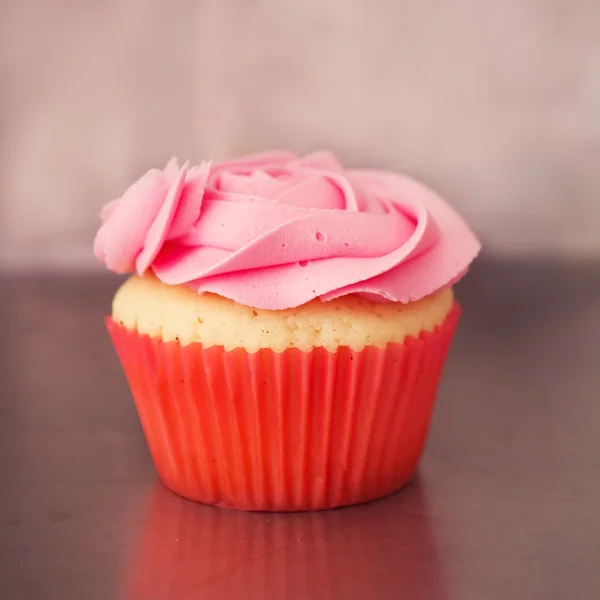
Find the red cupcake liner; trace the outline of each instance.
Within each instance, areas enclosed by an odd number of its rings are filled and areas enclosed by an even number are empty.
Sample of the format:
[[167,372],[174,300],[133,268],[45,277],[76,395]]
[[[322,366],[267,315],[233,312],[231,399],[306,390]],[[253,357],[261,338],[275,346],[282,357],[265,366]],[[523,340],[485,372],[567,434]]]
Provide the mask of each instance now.
[[318,347],[306,353],[292,348],[280,353],[264,348],[252,354],[241,348],[228,351],[219,346],[204,348],[199,342],[183,346],[176,341],[168,342],[129,330],[107,317],[106,323],[131,389],[152,457],[163,483],[176,493],[193,500],[247,510],[291,511],[324,509],[364,502],[393,493],[412,478],[422,453],[443,365],[461,311],[457,304],[438,328],[381,349],[370,345],[359,352],[343,346],[333,353]]

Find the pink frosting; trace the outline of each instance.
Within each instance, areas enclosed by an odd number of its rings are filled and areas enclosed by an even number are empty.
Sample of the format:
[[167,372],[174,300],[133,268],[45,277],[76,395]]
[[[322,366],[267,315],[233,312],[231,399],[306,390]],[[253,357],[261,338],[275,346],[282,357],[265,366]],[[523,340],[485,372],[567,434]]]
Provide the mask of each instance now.
[[417,300],[455,282],[465,273],[481,246],[462,218],[434,192],[408,177],[371,170],[345,170],[332,153],[320,152],[300,158],[288,152],[272,152],[221,163],[203,162],[197,167],[181,166],[173,158],[163,170],[149,170],[118,199],[106,205],[101,212],[102,223],[93,245],[96,256],[112,271],[145,273],[149,268],[166,284],[185,284],[199,292],[213,292],[254,308],[281,309],[298,306],[318,297],[324,301],[348,294],[359,294],[377,301],[407,302]]

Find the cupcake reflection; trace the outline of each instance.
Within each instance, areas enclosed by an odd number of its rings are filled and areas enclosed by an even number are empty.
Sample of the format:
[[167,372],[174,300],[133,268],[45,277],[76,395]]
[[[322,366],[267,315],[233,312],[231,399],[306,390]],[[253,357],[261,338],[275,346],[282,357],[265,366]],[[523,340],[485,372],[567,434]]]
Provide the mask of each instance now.
[[399,598],[438,600],[446,597],[435,542],[431,532],[427,505],[422,482],[418,480],[399,494],[377,502],[340,510],[310,513],[256,513],[228,510],[193,503],[176,496],[157,483],[153,492],[138,551],[126,580],[125,599],[130,600],[181,600],[192,598],[263,600],[327,599]]

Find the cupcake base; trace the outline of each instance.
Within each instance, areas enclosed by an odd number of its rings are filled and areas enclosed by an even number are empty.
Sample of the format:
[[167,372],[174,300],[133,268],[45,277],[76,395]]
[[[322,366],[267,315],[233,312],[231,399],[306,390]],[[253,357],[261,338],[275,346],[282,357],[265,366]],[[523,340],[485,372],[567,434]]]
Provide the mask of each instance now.
[[106,323],[131,389],[151,454],[163,483],[177,494],[196,501],[246,510],[285,511],[318,510],[360,503],[388,495],[406,484],[413,476],[422,453],[444,361],[461,311],[457,304],[438,328],[383,348],[368,346],[358,352],[342,346],[334,354],[320,347],[306,353],[292,348],[279,353],[264,348],[252,354],[243,349],[225,351],[221,346],[203,347],[199,342],[183,346],[129,330],[107,317]]

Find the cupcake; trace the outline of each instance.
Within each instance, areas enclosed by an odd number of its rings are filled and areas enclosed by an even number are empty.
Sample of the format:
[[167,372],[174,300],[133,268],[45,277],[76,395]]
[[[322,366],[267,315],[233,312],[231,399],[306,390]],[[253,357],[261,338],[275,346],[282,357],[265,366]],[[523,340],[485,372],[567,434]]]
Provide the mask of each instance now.
[[151,170],[101,211],[102,224],[93,243],[96,256],[113,272],[134,273],[117,291],[107,326],[128,381],[154,462],[162,482],[173,491],[195,501],[249,510],[316,510],[360,503],[387,495],[407,484],[415,472],[425,444],[437,387],[460,312],[451,287],[465,273],[481,246],[461,217],[432,191],[405,176],[370,170],[346,170],[332,153],[321,152],[303,157],[276,151],[227,162],[180,167],[174,158],[163,170]]

